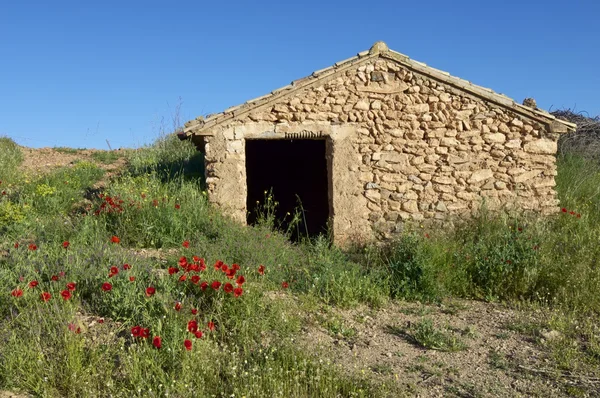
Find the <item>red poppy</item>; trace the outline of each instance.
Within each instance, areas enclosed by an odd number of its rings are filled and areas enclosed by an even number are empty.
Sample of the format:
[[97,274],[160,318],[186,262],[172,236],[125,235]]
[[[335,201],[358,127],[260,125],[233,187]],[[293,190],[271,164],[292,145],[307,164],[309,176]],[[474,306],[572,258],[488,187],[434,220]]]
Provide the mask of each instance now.
[[172,275],[178,272],[179,272],[178,268],[174,267],[169,267],[168,270],[169,275]]
[[221,267],[221,271],[225,273],[226,272],[227,272],[229,268],[228,267],[226,264],[223,264]]
[[104,322],[104,318],[99,318],[97,321],[98,323],[103,324]]
[[214,265],[215,270],[217,270],[217,271],[221,269],[221,268],[224,263],[220,260],[218,260]]
[[195,263],[196,261],[196,263],[200,261],[201,260],[198,256],[194,255],[192,258]]
[[182,307],[182,304],[179,302],[178,301],[175,305],[174,309],[177,311],[180,311]]
[[199,330],[194,333],[194,334],[196,338],[202,338],[203,334],[203,332]]
[[192,349],[192,342],[188,339],[187,338],[184,342],[184,346],[187,351],[191,351]]
[[129,278],[130,282],[134,282],[135,280],[135,276],[130,276]]
[[427,233],[426,232],[425,236],[428,240],[430,237],[431,236]]
[[72,296],[71,291],[69,290],[64,290],[60,293],[61,295],[65,301],[70,299]]
[[131,333],[133,337],[140,337],[142,329],[141,326],[135,326],[131,328]]
[[240,266],[238,264],[234,263],[235,264],[232,264],[231,268],[235,270],[236,271],[240,270]]
[[260,265],[258,268],[258,272],[260,275],[264,275],[265,271],[265,269],[264,265]]
[[64,271],[60,271],[62,272],[59,272],[59,277],[64,277],[65,276],[65,272]]
[[211,285],[212,289],[217,290],[220,288],[221,284],[221,282],[214,280],[216,281],[213,281]]
[[194,308],[192,308],[191,311],[192,314],[195,315],[198,313],[198,310]]
[[518,226],[518,231],[521,232],[523,231],[523,228],[519,227]]
[[40,296],[41,299],[45,302],[49,301],[51,298],[51,294],[48,292],[42,292]]
[[119,273],[119,269],[115,266],[112,266],[110,269],[109,277],[111,277],[118,274]]
[[288,282],[284,281],[283,283],[282,281],[282,288],[287,289],[289,286]]
[[155,294],[155,288],[153,287],[147,287],[145,291],[146,296],[149,297]]
[[581,214],[578,213],[576,216],[577,218],[581,218]]
[[36,280],[31,280],[33,281],[29,282],[28,286],[31,288],[36,288],[34,287],[38,286],[39,282]]
[[185,248],[189,248],[190,244],[190,242],[186,240],[186,241],[183,242],[182,246]]
[[233,290],[233,292],[235,297],[240,297],[242,294],[243,293],[243,289],[240,287],[238,287]]
[[242,275],[238,276],[238,277],[236,281],[236,284],[240,286],[245,282],[245,279],[243,275]]
[[66,249],[69,247],[70,243],[71,242],[65,241],[62,243],[62,247]]
[[18,298],[19,297],[21,297],[23,295],[23,291],[19,288],[15,288],[15,289],[11,291],[11,295]]
[[51,278],[52,281],[57,281],[59,280],[59,276],[57,275],[52,275]]
[[575,215],[576,213],[574,211],[570,211],[569,214],[571,215]]
[[152,343],[155,348],[160,349],[162,345],[162,341],[160,336],[155,336],[153,339]]
[[225,273],[228,279],[233,279],[235,275],[236,271],[235,269],[231,268],[230,267]]
[[119,242],[120,244],[120,238],[116,236],[112,236],[111,238],[111,242],[114,243],[118,244]]
[[123,266],[124,271],[125,270],[127,270],[131,269],[131,266],[129,264],[125,263]]
[[232,284],[230,283],[226,283],[224,286],[224,290],[226,293],[230,293],[233,292],[233,288],[234,289]]
[[190,320],[187,325],[188,331],[194,333],[198,330],[198,324],[196,320]]
[[71,283],[67,283],[66,286],[68,290],[73,291],[76,289],[76,284],[73,282],[69,282]]
[[208,285],[209,284],[205,281],[203,281],[200,285],[201,290],[204,291],[207,289]]
[[180,209],[180,205],[179,204],[175,204],[175,209]]
[[179,266],[184,268],[187,267],[188,264],[187,259],[185,256],[183,256],[179,259],[178,264]]
[[29,244],[28,249],[33,251],[37,250],[37,246],[34,244]]
[[150,334],[149,328],[142,328],[141,330],[140,337],[143,338],[148,338]]
[[104,291],[108,291],[112,290],[112,285],[110,283],[106,282],[102,284],[102,290]]
[[182,282],[187,280],[187,274],[184,274],[180,276],[179,281]]
[[191,279],[192,283],[196,284],[200,281],[200,277],[197,275],[193,275]]
[[214,322],[210,321],[209,321],[207,325],[207,326],[210,331],[214,331],[215,327],[215,326]]
[[567,213],[567,209],[566,208],[562,208],[561,210],[563,213]]
[[17,241],[14,245],[14,248],[18,248],[19,247],[19,243]]

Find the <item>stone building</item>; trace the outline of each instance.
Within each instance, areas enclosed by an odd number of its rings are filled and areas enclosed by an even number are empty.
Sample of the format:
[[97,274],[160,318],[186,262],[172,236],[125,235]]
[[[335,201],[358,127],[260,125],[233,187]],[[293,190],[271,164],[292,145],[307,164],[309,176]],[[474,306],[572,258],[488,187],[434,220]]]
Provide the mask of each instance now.
[[257,203],[264,201],[265,191],[271,187],[282,218],[301,202],[308,232],[314,234],[328,227],[336,243],[391,238],[407,221],[428,222],[472,215],[484,205],[489,209],[516,208],[548,214],[558,211],[558,202],[554,188],[556,171],[555,156],[559,134],[574,130],[576,126],[537,108],[532,100],[522,105],[505,96],[410,59],[405,55],[388,49],[385,43],[379,41],[370,49],[265,95],[206,118],[199,117],[186,123],[180,139],[191,139],[205,155],[207,193],[210,201],[241,223],[253,222]]

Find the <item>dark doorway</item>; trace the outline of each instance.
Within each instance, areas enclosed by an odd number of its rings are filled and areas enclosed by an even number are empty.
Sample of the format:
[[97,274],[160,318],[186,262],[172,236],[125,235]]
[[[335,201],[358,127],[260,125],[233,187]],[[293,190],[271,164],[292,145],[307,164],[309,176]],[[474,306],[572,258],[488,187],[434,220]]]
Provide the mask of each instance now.
[[296,241],[307,234],[311,237],[327,232],[327,225],[329,214],[327,166],[326,157],[326,140],[304,140],[246,140],[246,156],[248,224],[255,224],[258,218],[257,209],[264,205],[265,199],[265,191],[272,192],[274,201],[279,202],[274,216],[282,229],[287,230],[296,209],[301,211],[301,223],[290,231],[292,240]]

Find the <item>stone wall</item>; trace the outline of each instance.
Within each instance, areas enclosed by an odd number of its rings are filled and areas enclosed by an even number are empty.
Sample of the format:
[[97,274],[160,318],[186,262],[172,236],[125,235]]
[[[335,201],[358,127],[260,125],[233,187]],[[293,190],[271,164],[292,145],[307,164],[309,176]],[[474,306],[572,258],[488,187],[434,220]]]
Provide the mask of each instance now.
[[558,203],[554,189],[556,172],[555,157],[558,134],[550,132],[548,125],[516,111],[480,98],[450,85],[410,70],[391,60],[376,58],[358,64],[342,73],[293,93],[275,103],[259,107],[244,114],[227,124],[215,127],[209,136],[204,137],[207,163],[207,180],[210,200],[241,221],[245,220],[245,187],[244,140],[254,138],[285,138],[285,134],[311,132],[314,138],[331,139],[330,160],[335,241],[342,242],[349,239],[388,238],[401,229],[405,221],[412,220],[420,222],[474,214],[484,204],[491,209],[515,207],[547,214],[557,211]]

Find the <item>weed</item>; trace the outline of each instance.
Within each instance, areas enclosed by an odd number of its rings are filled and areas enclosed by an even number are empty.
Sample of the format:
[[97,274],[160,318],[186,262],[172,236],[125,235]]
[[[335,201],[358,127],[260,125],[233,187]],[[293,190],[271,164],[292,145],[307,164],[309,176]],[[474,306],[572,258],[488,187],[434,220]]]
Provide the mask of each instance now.
[[123,156],[119,153],[114,151],[96,151],[98,152],[94,152],[90,155],[92,159],[93,159],[98,162],[105,164],[112,164],[114,163]]
[[54,147],[53,150],[57,152],[67,154],[74,155],[78,154],[82,151],[86,149],[82,148],[61,147]]
[[490,350],[488,354],[488,363],[493,367],[497,369],[506,370],[508,369],[509,365],[509,363],[505,355],[495,350]]
[[425,319],[410,326],[410,328],[405,332],[414,343],[428,349],[452,352],[464,350],[467,348],[466,344],[454,333],[448,330],[439,329],[435,327],[430,319]]
[[0,136],[0,179],[2,182],[0,186],[0,192],[5,191],[11,187],[11,184],[13,184],[19,180],[19,173],[17,169],[19,165],[23,162],[24,157],[20,147],[11,138]]
[[379,364],[372,365],[370,369],[375,373],[377,373],[383,375],[389,375],[393,374],[393,369],[391,365],[382,363],[377,363]]

